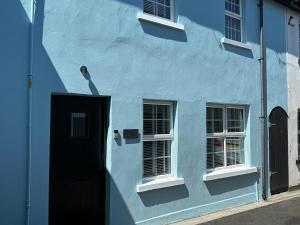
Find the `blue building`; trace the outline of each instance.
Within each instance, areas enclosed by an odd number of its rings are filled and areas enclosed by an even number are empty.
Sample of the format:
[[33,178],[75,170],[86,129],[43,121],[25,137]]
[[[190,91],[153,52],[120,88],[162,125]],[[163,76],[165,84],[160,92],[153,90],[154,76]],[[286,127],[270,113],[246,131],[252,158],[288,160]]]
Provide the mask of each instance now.
[[[110,225],[163,224],[261,200],[264,182],[269,196],[272,191],[272,182],[261,179],[262,151],[260,119],[261,115],[260,68],[260,8],[256,1],[235,0],[213,1],[137,0],[87,1],[16,0],[5,3],[0,17],[8,35],[4,41],[2,59],[5,77],[0,84],[3,108],[0,112],[1,124],[1,159],[0,224],[5,225],[17,224],[52,225],[65,223],[104,224]],[[274,110],[287,111],[288,106],[286,68],[286,7],[276,1],[264,0],[265,55],[267,84],[266,95],[266,111],[269,116]]]

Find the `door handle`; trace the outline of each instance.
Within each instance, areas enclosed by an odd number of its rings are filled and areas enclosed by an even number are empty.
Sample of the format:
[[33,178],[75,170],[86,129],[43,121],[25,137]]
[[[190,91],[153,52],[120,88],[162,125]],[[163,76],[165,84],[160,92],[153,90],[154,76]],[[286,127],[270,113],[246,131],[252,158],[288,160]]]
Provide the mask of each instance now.
[[269,128],[273,126],[276,126],[277,124],[269,122]]
[[270,171],[271,175],[271,176],[275,174],[278,174],[278,172]]

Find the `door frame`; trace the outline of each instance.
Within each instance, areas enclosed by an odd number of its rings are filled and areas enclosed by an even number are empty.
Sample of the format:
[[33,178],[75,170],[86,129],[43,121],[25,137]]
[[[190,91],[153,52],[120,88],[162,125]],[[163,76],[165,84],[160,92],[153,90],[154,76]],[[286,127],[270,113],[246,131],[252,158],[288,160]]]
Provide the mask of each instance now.
[[104,111],[104,123],[103,142],[104,140],[103,147],[103,157],[105,168],[105,186],[104,184],[105,190],[104,189],[105,195],[105,204],[104,202],[105,210],[105,225],[109,224],[110,206],[110,202],[109,204],[110,198],[109,199],[110,187],[110,177],[107,171],[107,140],[108,130],[110,121],[109,114],[110,116],[111,96],[107,96],[103,95],[103,96],[73,93],[68,93],[52,92],[50,96],[50,100],[49,105],[50,103],[49,123],[50,121],[49,128],[50,129],[49,136],[49,156],[48,185],[48,205],[47,203],[48,209],[48,225],[49,223],[49,219],[50,219],[49,215],[50,209],[50,183],[51,161],[52,139],[53,141],[52,132],[53,134],[52,129],[53,129],[52,124],[52,119],[53,97],[56,96],[82,97],[89,98],[94,98],[103,99],[106,101]]

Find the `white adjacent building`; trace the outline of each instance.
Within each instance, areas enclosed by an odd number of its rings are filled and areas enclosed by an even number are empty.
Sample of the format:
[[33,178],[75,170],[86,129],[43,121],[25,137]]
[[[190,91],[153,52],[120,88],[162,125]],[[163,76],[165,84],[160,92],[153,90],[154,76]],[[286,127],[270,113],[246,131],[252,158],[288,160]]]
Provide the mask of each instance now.
[[286,18],[286,22],[287,26],[286,31],[287,39],[287,69],[288,91],[288,109],[289,121],[288,128],[289,164],[289,186],[295,186],[300,184],[300,118],[300,14],[295,10],[287,9]]

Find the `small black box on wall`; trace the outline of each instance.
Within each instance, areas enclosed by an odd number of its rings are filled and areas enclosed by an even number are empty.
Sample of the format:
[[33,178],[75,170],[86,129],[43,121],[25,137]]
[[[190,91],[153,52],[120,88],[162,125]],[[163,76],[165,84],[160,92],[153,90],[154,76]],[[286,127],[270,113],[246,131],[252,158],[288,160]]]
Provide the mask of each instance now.
[[123,138],[126,139],[138,139],[138,134],[139,136],[138,131],[138,129],[124,129],[123,132]]

